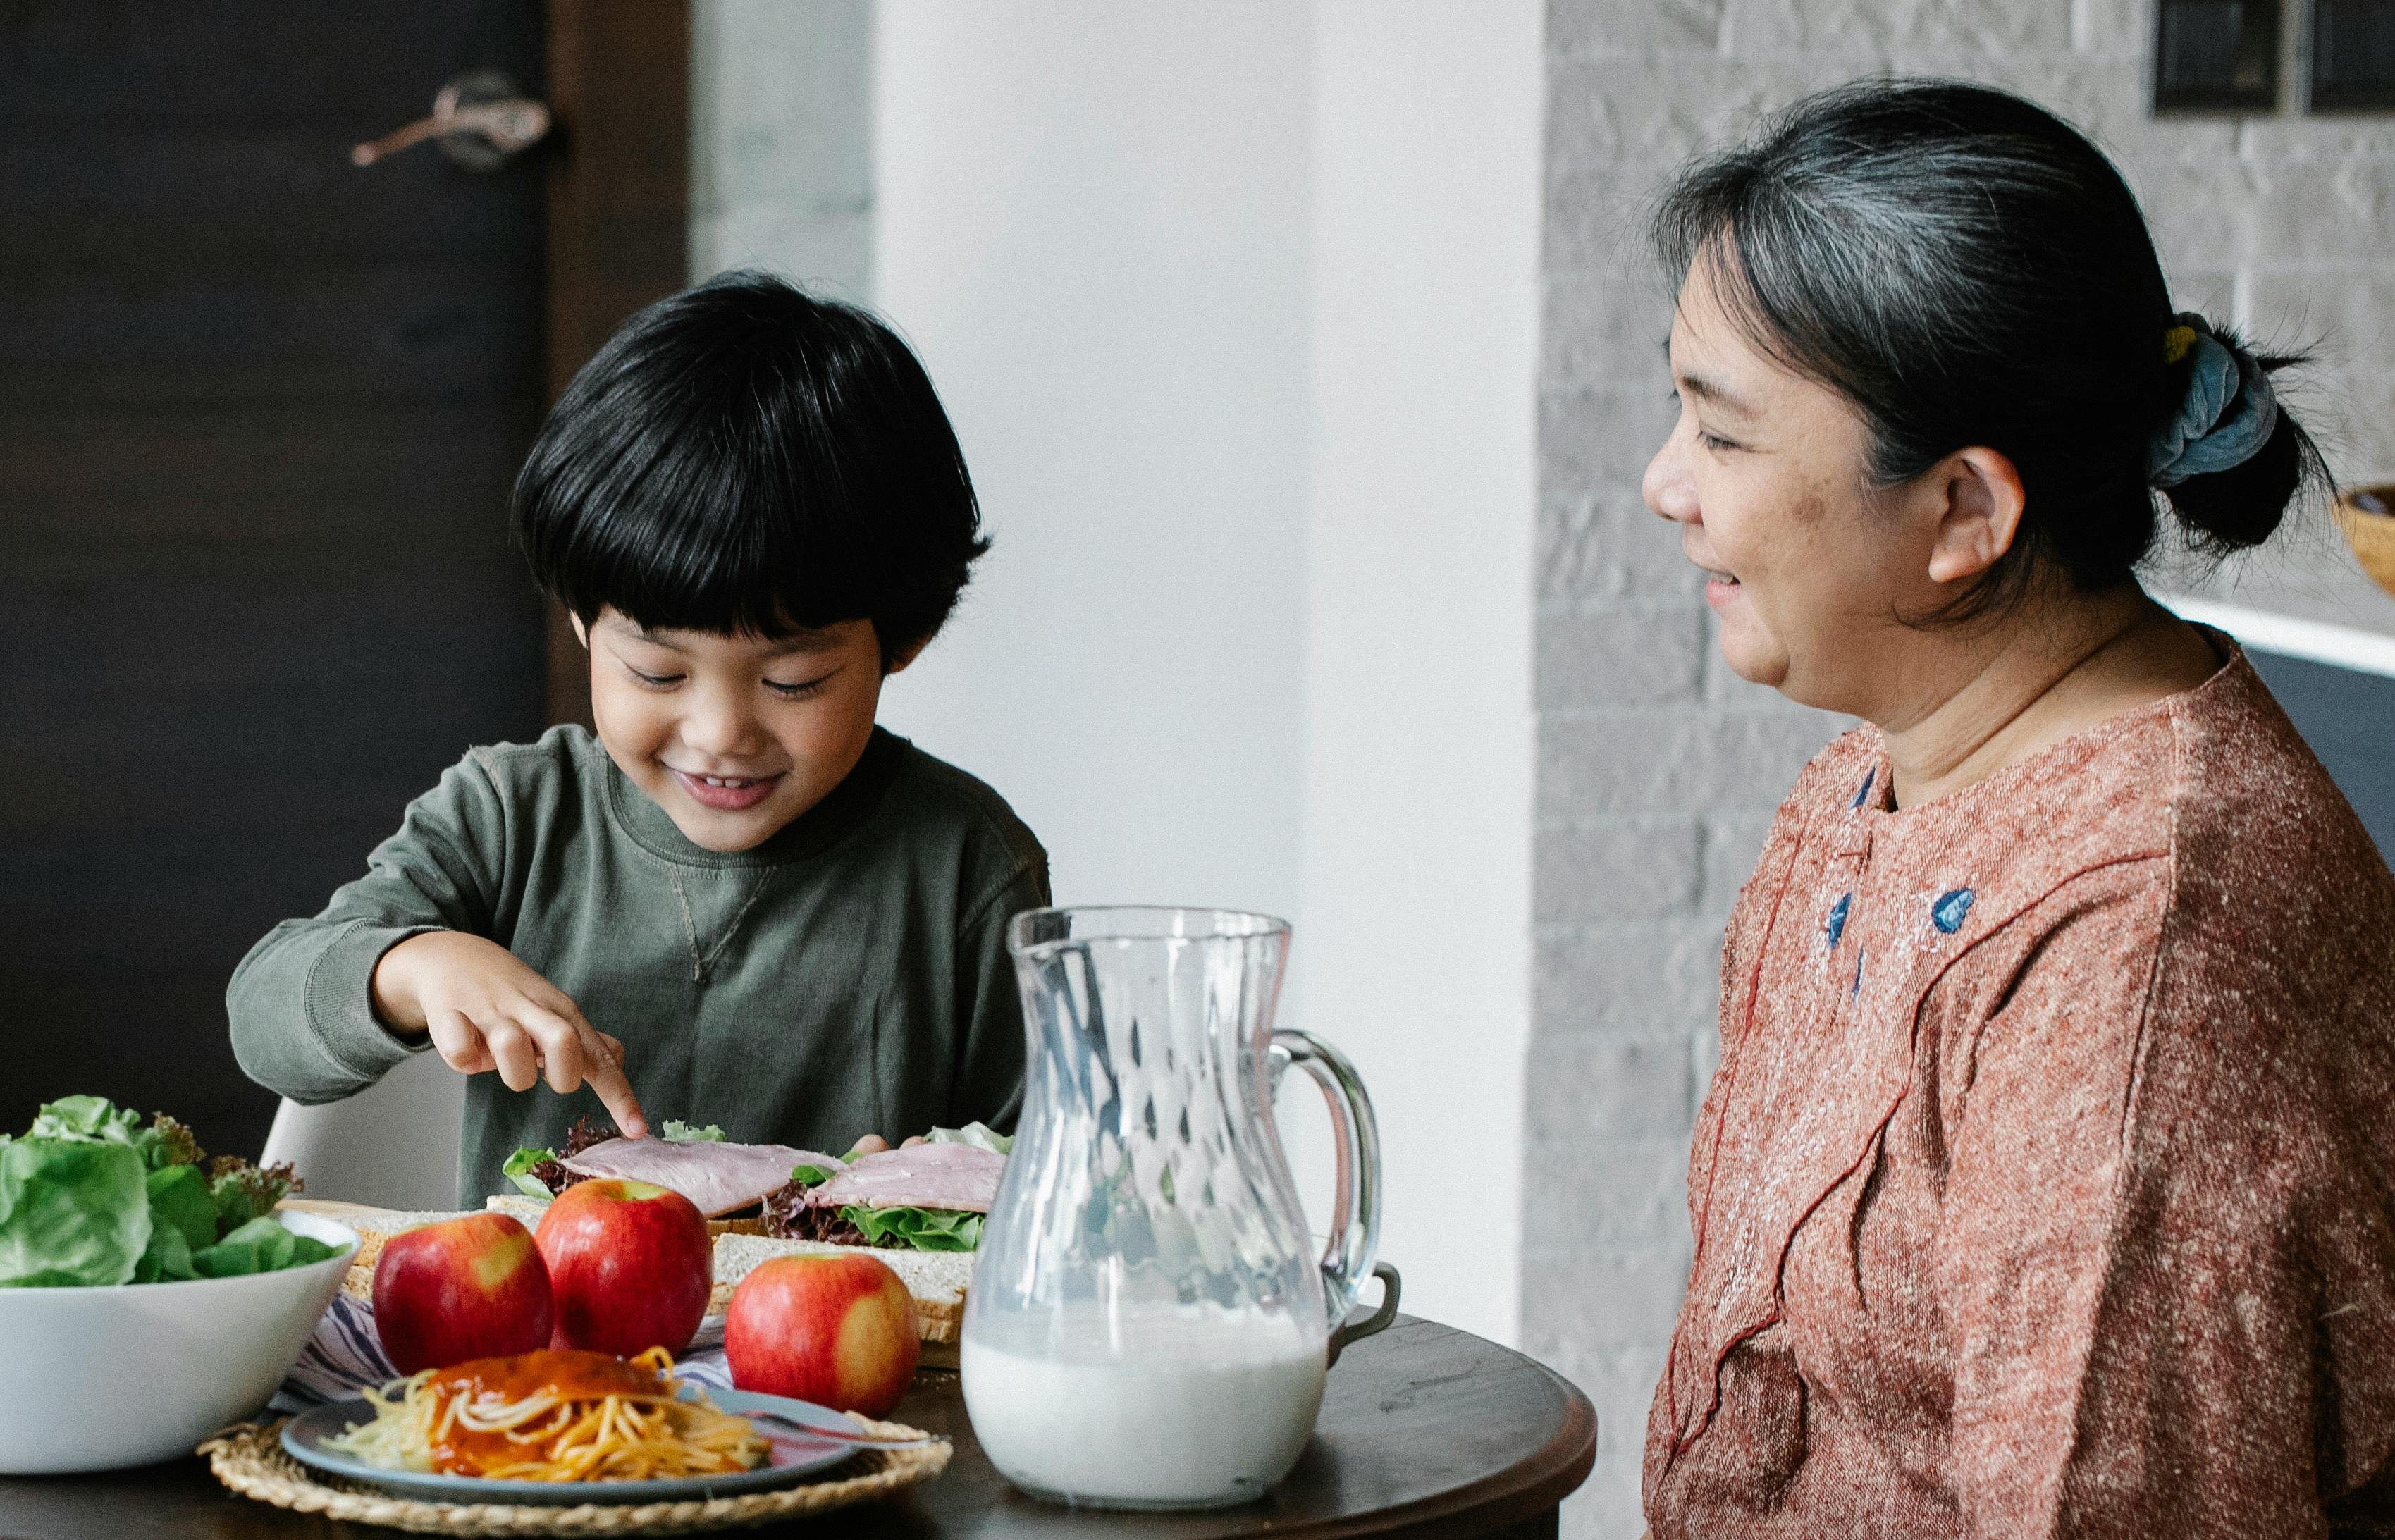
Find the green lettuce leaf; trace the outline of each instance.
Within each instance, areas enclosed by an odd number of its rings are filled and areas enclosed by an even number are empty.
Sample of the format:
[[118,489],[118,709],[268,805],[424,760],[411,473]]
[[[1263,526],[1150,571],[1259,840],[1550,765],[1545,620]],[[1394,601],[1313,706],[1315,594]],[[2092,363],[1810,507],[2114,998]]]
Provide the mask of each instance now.
[[29,1139],[77,1139],[132,1145],[139,1121],[139,1114],[129,1109],[118,1109],[110,1099],[94,1095],[76,1095],[43,1104],[27,1135]]
[[861,1205],[846,1205],[840,1211],[841,1216],[877,1244],[893,1238],[914,1249],[931,1252],[970,1252],[977,1248],[986,1215],[974,1212],[911,1207],[871,1208]]
[[155,1115],[148,1127],[140,1127],[138,1112],[119,1109],[105,1097],[85,1095],[63,1098],[42,1106],[26,1137],[127,1145],[135,1149],[151,1171],[197,1163],[204,1156],[189,1127],[162,1112]]
[[159,1232],[169,1229],[179,1232],[184,1242],[185,1255],[214,1243],[218,1238],[218,1219],[206,1179],[195,1166],[171,1165],[147,1173],[147,1200],[152,1212],[153,1252],[160,1245]]
[[554,1149],[522,1146],[503,1163],[502,1174],[517,1189],[528,1197],[547,1201],[554,1196],[548,1187],[530,1175],[533,1168],[542,1162],[557,1158]]
[[948,1143],[962,1144],[1002,1155],[1010,1155],[1013,1136],[997,1133],[976,1120],[960,1129],[933,1128],[926,1135],[926,1142],[934,1144]]
[[29,1136],[0,1148],[0,1286],[103,1286],[128,1282],[148,1245],[152,1227],[141,1158],[128,1144]]
[[291,1231],[269,1215],[244,1223],[213,1245],[192,1252],[190,1265],[203,1278],[222,1278],[277,1270],[324,1259],[333,1255],[333,1249],[321,1241]]
[[834,1173],[824,1167],[810,1163],[802,1163],[793,1167],[790,1174],[790,1180],[803,1187],[814,1187],[827,1181]]
[[183,1232],[172,1224],[158,1223],[153,1213],[153,1224],[149,1242],[136,1267],[131,1281],[135,1283],[188,1281],[199,1276],[192,1265],[192,1250]]
[[695,1125],[672,1119],[665,1119],[661,1126],[661,1137],[668,1142],[722,1142],[725,1137],[724,1132],[720,1125]]

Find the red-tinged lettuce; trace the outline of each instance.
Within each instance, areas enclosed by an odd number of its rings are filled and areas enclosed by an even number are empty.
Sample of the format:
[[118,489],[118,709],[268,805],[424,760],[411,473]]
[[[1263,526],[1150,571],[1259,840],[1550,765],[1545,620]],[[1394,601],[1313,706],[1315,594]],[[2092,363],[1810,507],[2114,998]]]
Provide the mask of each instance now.
[[227,1235],[254,1219],[270,1215],[284,1197],[301,1188],[293,1168],[284,1163],[260,1169],[237,1157],[218,1157],[211,1163],[207,1188],[215,1209],[218,1235]]

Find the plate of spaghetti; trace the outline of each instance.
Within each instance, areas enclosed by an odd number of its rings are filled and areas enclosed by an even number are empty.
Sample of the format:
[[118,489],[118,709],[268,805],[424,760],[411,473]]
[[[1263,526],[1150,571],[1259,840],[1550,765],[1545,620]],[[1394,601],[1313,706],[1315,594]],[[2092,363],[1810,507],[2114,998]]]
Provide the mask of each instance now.
[[708,1395],[674,1378],[670,1355],[655,1348],[630,1361],[598,1352],[554,1350],[470,1361],[394,1380],[356,1399],[314,1409],[285,1426],[281,1441],[294,1457],[315,1470],[432,1501],[556,1504],[654,1502],[734,1494],[792,1484],[856,1454],[856,1446],[750,1421],[742,1411],[773,1412],[802,1423],[853,1430],[841,1414],[810,1403],[739,1390]]

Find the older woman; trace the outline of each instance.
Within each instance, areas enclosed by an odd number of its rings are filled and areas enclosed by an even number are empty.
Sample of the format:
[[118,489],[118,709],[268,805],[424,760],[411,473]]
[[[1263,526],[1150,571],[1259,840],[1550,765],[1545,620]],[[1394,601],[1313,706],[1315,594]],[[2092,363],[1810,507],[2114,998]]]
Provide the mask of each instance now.
[[2164,508],[2203,545],[2243,547],[2269,535],[2317,461],[2257,360],[2227,329],[2174,310],[2138,208],[2114,168],[2075,131],[2018,97],[1954,83],[1858,85],[1800,103],[1753,143],[1687,170],[1661,204],[1658,244],[1684,279],[1669,345],[1682,416],[1644,485],[1708,580],[1727,662],[1743,677],[1865,721],[1810,763],[1781,808],[1729,926],[1723,969],[1722,1059],[1700,1114],[1688,1175],[1696,1256],[1647,1437],[1646,1507],[1659,1536],[2283,1536],[2395,1528],[2395,885],[2357,820],[2233,644],[2158,607],[2133,578]]

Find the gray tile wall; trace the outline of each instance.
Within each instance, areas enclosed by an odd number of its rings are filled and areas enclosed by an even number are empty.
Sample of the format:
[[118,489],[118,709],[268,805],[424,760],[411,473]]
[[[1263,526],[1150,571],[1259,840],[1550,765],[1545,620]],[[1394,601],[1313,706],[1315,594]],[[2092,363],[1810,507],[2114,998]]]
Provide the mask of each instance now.
[[[2089,129],[2118,157],[2143,198],[2183,301],[2281,342],[2320,341],[2326,365],[2305,405],[2348,475],[2395,472],[2395,359],[2387,332],[2395,289],[2395,120],[2150,119],[2143,104],[2149,5],[2130,0],[1551,0],[1541,394],[1533,1027],[1528,1086],[1522,1321],[1526,1346],[1589,1389],[1602,1417],[1596,1474],[1566,1509],[1568,1534],[1635,1536],[1643,1421],[1688,1261],[1683,1176],[1692,1114],[1714,1061],[1719,930],[1776,803],[1802,763],[1838,725],[1727,676],[1713,648],[1700,587],[1671,530],[1640,505],[1638,476],[1673,419],[1661,356],[1670,287],[1644,263],[1638,206],[1679,159],[1811,88],[1886,70],[1972,75],[2029,92]],[[2240,579],[2246,598],[2395,630],[2395,608],[2354,582],[2334,537],[2318,522]]]

